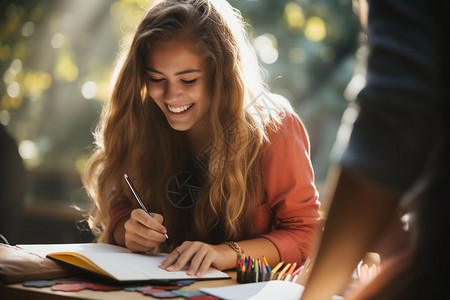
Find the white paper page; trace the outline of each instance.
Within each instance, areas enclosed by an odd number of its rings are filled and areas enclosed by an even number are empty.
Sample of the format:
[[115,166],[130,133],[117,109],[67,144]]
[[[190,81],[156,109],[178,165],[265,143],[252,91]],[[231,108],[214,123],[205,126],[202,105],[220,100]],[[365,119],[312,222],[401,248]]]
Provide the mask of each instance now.
[[[198,279],[194,276],[190,276],[186,274],[187,269],[176,272],[169,272],[158,267],[168,254],[162,254],[150,255],[133,253],[126,248],[108,244],[96,243],[83,243],[81,244],[50,244],[18,245],[20,248],[43,257],[49,254],[59,252],[75,252],[80,254],[91,260],[99,267],[120,281],[128,281],[154,279]],[[226,273],[210,268],[201,278],[229,278]]]
[[[118,280],[124,281],[148,279],[197,279],[197,276],[190,276],[185,273],[189,270],[186,268],[183,270],[175,272],[170,272],[158,267],[165,258],[166,258],[168,254],[162,254],[150,255],[131,253],[90,253],[84,255],[96,263],[101,268],[107,272],[114,275]],[[201,277],[204,278],[228,278],[227,274],[211,268]]]
[[[276,280],[271,281],[269,281],[254,283],[240,284],[229,286],[213,288],[199,288],[199,290],[216,297],[227,300],[271,300],[275,299],[292,300],[298,300],[302,294],[305,286],[293,282]],[[339,300],[345,298],[338,296],[333,296],[332,300]]]

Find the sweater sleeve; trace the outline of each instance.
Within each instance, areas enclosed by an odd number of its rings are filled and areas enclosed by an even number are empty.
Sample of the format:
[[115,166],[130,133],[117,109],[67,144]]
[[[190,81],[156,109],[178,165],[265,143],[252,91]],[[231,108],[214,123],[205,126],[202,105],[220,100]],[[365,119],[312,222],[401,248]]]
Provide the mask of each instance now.
[[112,244],[116,244],[114,237],[114,230],[117,225],[121,219],[130,215],[133,208],[129,200],[125,197],[118,197],[113,200],[111,204],[110,211],[110,219],[108,229],[108,243]]
[[292,113],[286,113],[278,130],[269,132],[269,142],[262,157],[262,174],[265,187],[266,201],[273,214],[272,230],[262,236],[272,241],[277,248],[282,261],[302,263],[309,254],[310,246],[320,228],[321,222],[318,212],[319,205],[318,194],[314,182],[314,175],[309,155],[309,141],[305,128],[297,116]]

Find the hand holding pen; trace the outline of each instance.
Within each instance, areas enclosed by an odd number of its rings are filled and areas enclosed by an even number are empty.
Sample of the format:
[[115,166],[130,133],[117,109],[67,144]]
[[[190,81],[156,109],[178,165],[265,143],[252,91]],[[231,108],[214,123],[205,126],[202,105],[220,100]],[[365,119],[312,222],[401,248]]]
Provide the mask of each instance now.
[[126,221],[124,225],[125,229],[125,243],[126,247],[133,251],[140,252],[146,252],[157,246],[161,243],[168,240],[167,229],[162,225],[163,219],[161,215],[154,213],[149,213],[137,191],[127,174],[123,174],[127,183],[134,195],[137,201],[142,209],[136,209],[132,211],[129,220]]

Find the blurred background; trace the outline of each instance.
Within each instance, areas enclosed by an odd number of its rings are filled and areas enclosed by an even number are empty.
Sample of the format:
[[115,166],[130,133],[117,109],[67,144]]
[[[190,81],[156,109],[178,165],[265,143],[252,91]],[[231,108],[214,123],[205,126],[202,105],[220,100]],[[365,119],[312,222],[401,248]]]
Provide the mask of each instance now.
[[[43,0],[23,1],[2,0],[0,6],[0,217],[0,232],[12,243],[91,242],[92,237],[85,223],[79,222],[88,206],[88,202],[80,180],[80,174],[93,146],[92,131],[104,103],[109,98],[109,82],[118,53],[123,45],[128,42],[146,7],[152,1],[140,0],[76,0]],[[272,92],[281,94],[288,98],[307,127],[311,141],[311,157],[315,171],[316,183],[322,195],[326,193],[324,183],[330,163],[330,153],[343,112],[353,92],[347,87],[354,74],[360,45],[359,22],[351,0],[229,0],[231,4],[240,11],[251,26],[250,36]]]

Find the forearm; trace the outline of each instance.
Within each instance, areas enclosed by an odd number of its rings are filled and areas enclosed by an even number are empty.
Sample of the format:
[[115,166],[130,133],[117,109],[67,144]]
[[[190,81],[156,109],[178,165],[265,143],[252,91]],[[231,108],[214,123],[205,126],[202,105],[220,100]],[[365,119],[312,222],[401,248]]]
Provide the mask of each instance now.
[[257,238],[240,242],[238,243],[244,251],[246,256],[251,256],[255,258],[261,258],[264,256],[269,264],[269,265],[274,266],[280,261],[280,257],[278,251],[276,247],[272,242],[265,238]]
[[337,184],[319,249],[315,261],[315,265],[312,271],[303,294],[302,300],[312,299],[316,300],[323,299],[328,299],[334,294],[339,292],[347,285],[351,275],[358,262],[376,239],[396,209],[399,198],[392,192],[373,185],[350,171],[342,171]]

